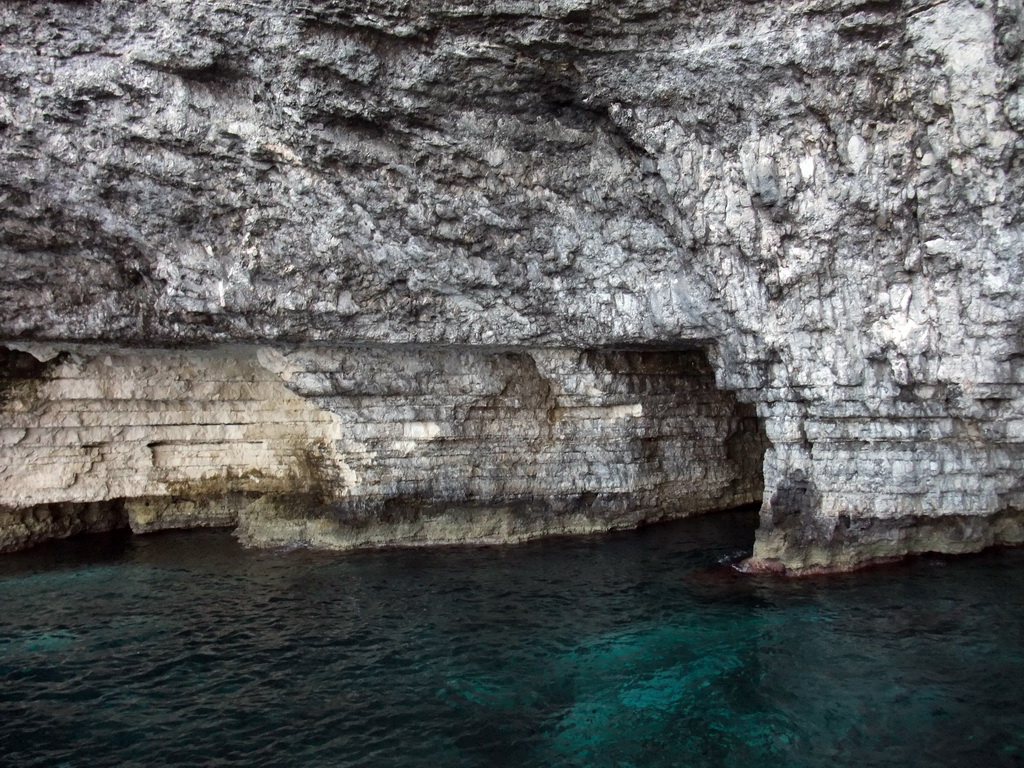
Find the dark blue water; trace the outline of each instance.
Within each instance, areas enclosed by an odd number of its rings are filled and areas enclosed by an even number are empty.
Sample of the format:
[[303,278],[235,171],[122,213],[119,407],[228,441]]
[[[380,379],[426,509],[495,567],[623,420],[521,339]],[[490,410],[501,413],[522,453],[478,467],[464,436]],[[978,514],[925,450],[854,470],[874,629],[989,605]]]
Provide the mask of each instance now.
[[737,512],[603,537],[555,540],[509,548],[446,549],[347,554],[243,551],[227,533],[198,532],[67,542],[0,559],[0,764],[12,766],[595,766],[1024,766],[1024,552],[1004,551],[953,561],[922,559],[905,566],[819,580],[783,581],[729,575],[716,562],[750,545],[754,519]]

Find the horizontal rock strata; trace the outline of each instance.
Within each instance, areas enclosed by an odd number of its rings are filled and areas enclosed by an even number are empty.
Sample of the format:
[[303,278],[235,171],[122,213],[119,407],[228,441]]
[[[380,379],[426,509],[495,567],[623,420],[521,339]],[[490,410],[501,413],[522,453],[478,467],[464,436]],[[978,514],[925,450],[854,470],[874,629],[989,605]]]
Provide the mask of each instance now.
[[7,352],[9,366],[24,372],[6,386],[0,433],[1,548],[15,549],[43,539],[126,524],[138,533],[166,528],[237,524],[243,541],[264,546],[301,544],[337,548],[392,544],[519,541],[543,535],[600,531],[760,501],[764,436],[752,408],[719,391],[702,352],[455,349],[306,348],[290,351],[248,347],[199,351],[132,351],[78,347],[40,365],[24,352]]

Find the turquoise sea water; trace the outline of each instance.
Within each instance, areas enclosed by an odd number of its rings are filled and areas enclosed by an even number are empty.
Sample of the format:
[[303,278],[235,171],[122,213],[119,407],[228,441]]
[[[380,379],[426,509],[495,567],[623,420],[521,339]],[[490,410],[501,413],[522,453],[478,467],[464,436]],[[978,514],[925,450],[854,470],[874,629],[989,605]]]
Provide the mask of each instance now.
[[737,576],[720,564],[750,547],[755,519],[748,513],[731,513],[599,537],[552,540],[514,547],[335,553],[245,551],[224,532],[188,532],[139,537],[87,538],[0,559],[0,764],[6,766],[596,766],[1024,766],[1024,551],[1000,551],[957,560],[926,558],[901,566],[824,579],[788,581]]

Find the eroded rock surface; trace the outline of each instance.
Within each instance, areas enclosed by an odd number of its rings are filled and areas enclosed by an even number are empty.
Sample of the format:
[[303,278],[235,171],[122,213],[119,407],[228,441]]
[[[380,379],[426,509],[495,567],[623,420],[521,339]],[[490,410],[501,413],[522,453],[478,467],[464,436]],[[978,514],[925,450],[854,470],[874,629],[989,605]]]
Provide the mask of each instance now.
[[432,3],[335,1],[18,3],[0,2],[1,336],[9,341],[98,342],[151,347],[220,343],[479,345],[550,350],[658,345],[708,349],[719,387],[754,405],[771,442],[764,460],[765,500],[754,562],[767,568],[826,569],[921,550],[958,551],[1020,540],[1024,423],[1021,329],[1024,283],[1021,152],[1023,20],[1021,0],[724,2],[566,0]]
[[53,360],[39,372],[25,353],[7,353],[13,365],[36,372],[36,377],[8,390],[0,433],[0,551],[84,530],[104,530],[128,523],[134,532],[214,525],[238,525],[242,540],[263,546],[300,544],[339,548],[375,545],[518,541],[550,534],[601,531],[750,503],[762,495],[760,467],[766,440],[751,407],[716,389],[713,374],[701,352],[602,351],[460,348],[306,348],[290,354],[279,349],[247,347],[192,352],[101,350],[82,346]]

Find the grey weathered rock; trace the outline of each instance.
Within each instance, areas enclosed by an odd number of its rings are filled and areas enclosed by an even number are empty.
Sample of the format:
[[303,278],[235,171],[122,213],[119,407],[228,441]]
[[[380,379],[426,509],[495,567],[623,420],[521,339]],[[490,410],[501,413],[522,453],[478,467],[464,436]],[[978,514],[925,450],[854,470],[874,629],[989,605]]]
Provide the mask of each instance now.
[[[304,2],[300,0],[24,3],[0,1],[0,264],[0,336],[10,342],[156,348],[247,342],[325,360],[336,345],[374,344],[381,355],[436,354],[430,365],[449,375],[440,345],[475,345],[477,356],[618,348],[706,349],[719,388],[755,406],[771,443],[764,459],[765,498],[754,566],[798,570],[829,569],[921,550],[959,551],[1023,539],[1024,398],[1021,128],[1024,124],[1024,9],[1020,0],[724,2],[567,0]],[[345,381],[344,372],[314,368],[309,381]],[[300,383],[291,390],[320,400],[333,395]]]

